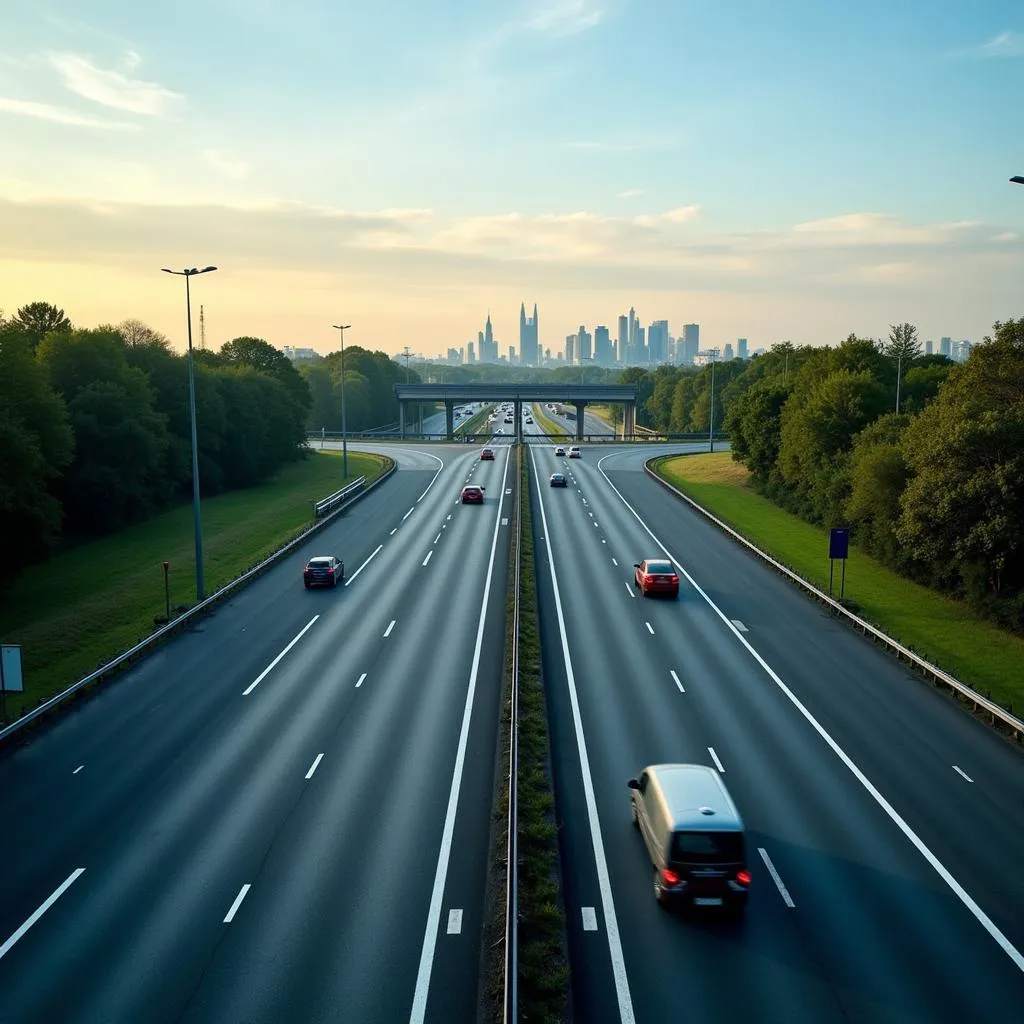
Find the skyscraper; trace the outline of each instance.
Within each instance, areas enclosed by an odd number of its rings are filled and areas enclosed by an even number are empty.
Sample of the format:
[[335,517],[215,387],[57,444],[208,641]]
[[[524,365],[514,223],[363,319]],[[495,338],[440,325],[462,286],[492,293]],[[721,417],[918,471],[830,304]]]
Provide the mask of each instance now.
[[737,339],[738,355],[739,359],[748,359],[748,340],[744,338]]
[[683,362],[693,365],[699,352],[699,324],[685,324],[684,329]]
[[732,343],[725,343],[724,350],[723,359],[727,361],[734,359],[734,352]]
[[476,362],[475,349],[475,343],[471,341],[467,343],[467,364],[473,364]]
[[540,352],[538,332],[538,314],[536,302],[534,306],[532,318],[526,318],[525,303],[521,303],[520,320],[520,340],[519,344],[520,360],[523,365],[540,365]]
[[594,331],[594,359],[599,365],[606,366],[612,364],[612,348],[609,331],[607,327],[602,325],[597,325]]
[[628,366],[636,363],[636,333],[638,324],[636,318],[635,309],[631,307],[628,314],[628,329],[627,348],[625,360]]
[[565,354],[565,363],[572,365],[574,361],[575,347],[576,341],[577,339],[575,334],[566,335],[564,354]]
[[667,320],[660,320],[652,323],[647,333],[648,357],[651,365],[659,365],[667,361],[668,355],[668,341],[669,337]]
[[498,347],[493,335],[493,330],[489,314],[489,312],[484,331],[478,334],[479,350],[479,358],[481,363],[493,363],[498,362]]
[[933,340],[929,339],[925,341],[925,355],[932,355],[934,351],[934,344]]
[[952,358],[952,342],[949,336],[940,338],[940,346],[939,350],[940,354],[948,358]]
[[624,362],[629,340],[628,316],[621,314],[618,318],[617,349],[615,356],[615,362]]
[[592,352],[592,336],[586,329],[584,325],[581,325],[577,335],[578,340],[577,347],[579,361],[581,365],[591,360]]

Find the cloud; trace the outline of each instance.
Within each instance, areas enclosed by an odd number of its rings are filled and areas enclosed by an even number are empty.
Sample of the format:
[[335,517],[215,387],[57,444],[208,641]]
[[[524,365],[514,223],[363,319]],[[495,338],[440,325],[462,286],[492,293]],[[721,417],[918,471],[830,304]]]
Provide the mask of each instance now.
[[1017,241],[1019,237],[1015,232],[1010,231],[1006,231],[997,234],[990,237],[990,241],[997,243],[1011,243]]
[[1012,31],[1003,31],[979,47],[978,51],[981,55],[991,57],[1011,57],[1024,56],[1024,33]]
[[661,225],[675,225],[687,223],[697,218],[700,213],[700,205],[689,205],[664,212],[660,214],[653,214],[641,215],[633,218],[633,223],[643,227],[657,227]]
[[849,247],[880,246],[926,246],[946,243],[958,232],[977,227],[976,222],[968,221],[927,225],[909,224],[895,217],[880,213],[860,212],[809,221],[794,225],[789,236],[777,240],[781,245]]
[[539,12],[527,21],[527,27],[538,33],[560,36],[577,34],[595,27],[603,21],[604,11],[591,5],[587,0],[559,0],[555,4]]
[[67,52],[49,54],[49,63],[62,77],[66,87],[77,94],[105,106],[147,116],[164,117],[174,112],[184,100],[184,96],[155,83],[130,78],[118,71],[99,68],[86,57]]
[[72,126],[122,130],[137,130],[137,126],[132,124],[100,120],[51,104],[0,97],[0,111],[22,116],[26,116]]
[[233,179],[239,179],[245,177],[249,171],[249,165],[226,150],[207,149],[202,154],[207,163],[225,177]]

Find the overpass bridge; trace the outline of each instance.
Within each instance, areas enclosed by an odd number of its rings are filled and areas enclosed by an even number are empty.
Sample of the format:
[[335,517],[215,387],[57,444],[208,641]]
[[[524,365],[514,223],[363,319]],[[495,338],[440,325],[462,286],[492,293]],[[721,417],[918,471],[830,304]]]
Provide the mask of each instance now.
[[577,439],[582,440],[584,435],[584,411],[588,403],[622,404],[624,408],[623,438],[632,438],[635,431],[637,388],[635,384],[599,384],[463,383],[459,384],[395,384],[394,389],[400,408],[400,433],[405,437],[408,403],[444,403],[448,440],[454,439],[454,409],[456,405],[471,402],[509,402],[513,403],[516,441],[522,441],[522,407],[524,403],[557,403],[575,406]]

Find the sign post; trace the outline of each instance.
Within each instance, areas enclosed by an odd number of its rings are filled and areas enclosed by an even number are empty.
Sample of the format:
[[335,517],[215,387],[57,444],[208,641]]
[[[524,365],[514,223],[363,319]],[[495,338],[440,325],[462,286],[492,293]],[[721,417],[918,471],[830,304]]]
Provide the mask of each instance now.
[[834,560],[842,561],[840,600],[843,599],[845,584],[845,563],[848,557],[849,533],[849,528],[841,527],[832,527],[829,532],[829,557],[830,561],[829,596],[832,597],[833,584]]
[[0,716],[0,720],[6,722],[6,692],[23,692],[22,656],[22,646],[15,644],[2,644],[0,648]]
[[162,564],[163,566],[165,589],[165,601],[166,619],[169,624],[170,620],[169,591],[169,561],[164,560]]

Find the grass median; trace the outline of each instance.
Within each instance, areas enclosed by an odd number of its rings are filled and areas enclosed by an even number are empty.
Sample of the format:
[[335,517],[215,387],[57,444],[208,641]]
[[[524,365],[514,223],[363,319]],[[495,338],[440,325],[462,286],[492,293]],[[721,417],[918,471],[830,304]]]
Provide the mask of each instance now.
[[555,436],[565,434],[565,430],[554,421],[544,414],[540,405],[535,403],[532,407],[532,413],[536,425],[540,426],[545,434]]
[[[192,507],[189,503],[110,536],[76,546],[53,559],[23,571],[0,598],[0,636],[5,642],[22,644],[25,693],[7,695],[7,716],[9,721],[98,668],[152,632],[155,618],[165,613],[163,560],[170,561],[170,607],[194,604],[194,548]],[[205,582],[208,595],[273,553],[313,522],[312,502],[343,487],[340,452],[322,452],[288,466],[265,484],[207,499],[202,502]],[[349,479],[376,479],[385,469],[388,460],[376,455],[348,452]]]
[[[1024,638],[1005,632],[976,616],[967,606],[904,578],[875,561],[852,543],[846,567],[845,597],[854,603],[856,613],[934,664],[1019,716],[1024,709]],[[810,525],[757,494],[748,483],[748,470],[725,453],[658,458],[651,466],[659,475],[768,554],[827,593],[829,570],[827,530]],[[832,592],[838,596],[840,568],[837,564]]]

